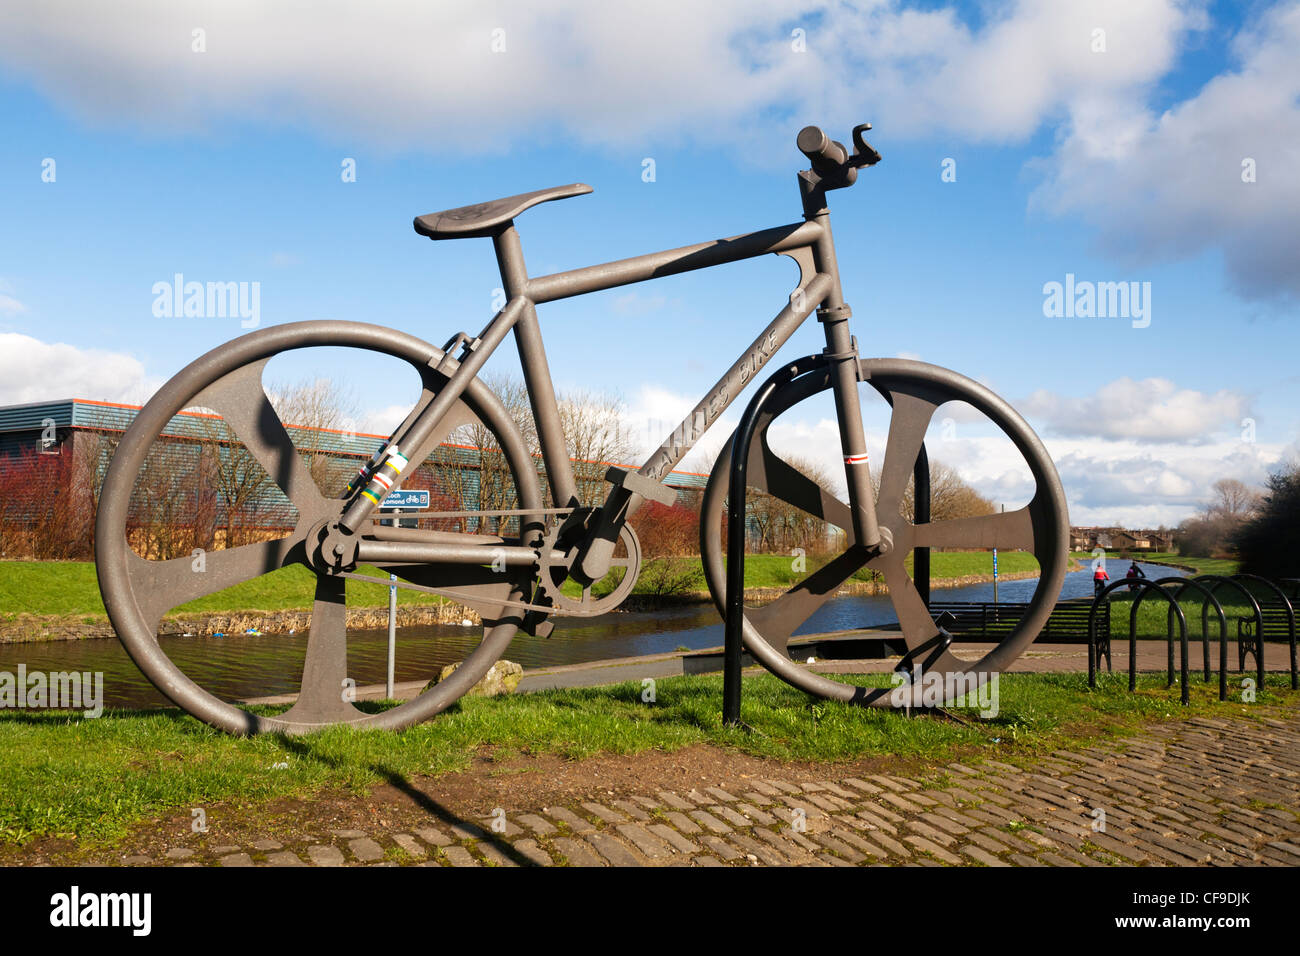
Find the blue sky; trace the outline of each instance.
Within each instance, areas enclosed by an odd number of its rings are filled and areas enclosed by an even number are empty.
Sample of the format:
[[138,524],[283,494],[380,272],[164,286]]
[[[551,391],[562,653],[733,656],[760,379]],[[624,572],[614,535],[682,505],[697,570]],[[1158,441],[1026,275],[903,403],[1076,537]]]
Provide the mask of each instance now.
[[[1010,399],[1044,438],[1063,475],[1074,523],[1173,524],[1190,514],[1220,476],[1260,483],[1270,467],[1300,450],[1297,300],[1300,296],[1300,70],[1298,5],[1147,2],[1087,4],[718,3],[703,11],[682,2],[623,11],[616,5],[561,1],[543,13],[525,4],[315,4],[310,11],[256,4],[118,4],[88,16],[73,3],[9,5],[0,14],[0,403],[74,397],[138,402],[197,355],[247,331],[232,317],[156,317],[153,287],[181,272],[187,280],[258,283],[261,327],[311,318],[388,323],[436,343],[487,322],[497,279],[489,240],[429,243],[410,229],[413,215],[567,182],[590,182],[596,193],[527,211],[518,222],[531,273],[541,274],[798,220],[796,130],[815,122],[846,142],[851,125],[870,119],[884,161],[831,200],[845,293],[863,355],[915,357],[965,373]],[[770,258],[541,307],[542,325],[557,386],[619,392],[631,427],[655,445],[780,306],[796,278],[788,259]],[[1025,494],[1022,470],[989,430],[957,413],[933,452],[1001,502]],[[1150,283],[1150,319],[1045,317],[1044,284],[1077,280]],[[778,435],[788,450],[834,464],[833,426],[812,410],[789,420]],[[377,368],[356,386],[362,425],[385,426],[409,392]],[[276,367],[284,378],[347,375],[334,355]],[[782,355],[819,350],[819,327],[809,321]],[[880,449],[885,417],[869,410],[870,448]],[[514,350],[503,348],[488,369],[511,372]],[[355,159],[356,182],[339,175]],[[950,158],[957,180],[940,178]]]

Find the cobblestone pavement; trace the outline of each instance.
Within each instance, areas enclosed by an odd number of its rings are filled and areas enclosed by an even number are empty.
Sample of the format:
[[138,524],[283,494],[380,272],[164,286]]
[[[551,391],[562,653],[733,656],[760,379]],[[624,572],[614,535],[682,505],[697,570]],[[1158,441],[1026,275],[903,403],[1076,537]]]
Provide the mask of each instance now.
[[924,781],[887,774],[798,784],[776,778],[727,781],[684,793],[653,788],[624,798],[605,795],[572,805],[511,809],[477,820],[435,820],[404,833],[393,830],[340,830],[307,835],[286,845],[268,838],[240,846],[173,846],[161,860],[129,855],[114,862],[145,865],[310,866],[378,865],[485,866],[974,865],[978,866],[1221,865],[1300,865],[1300,718],[1261,721],[1202,719],[1159,725],[1120,744],[1057,752],[1021,768],[990,760],[973,767],[951,763]]

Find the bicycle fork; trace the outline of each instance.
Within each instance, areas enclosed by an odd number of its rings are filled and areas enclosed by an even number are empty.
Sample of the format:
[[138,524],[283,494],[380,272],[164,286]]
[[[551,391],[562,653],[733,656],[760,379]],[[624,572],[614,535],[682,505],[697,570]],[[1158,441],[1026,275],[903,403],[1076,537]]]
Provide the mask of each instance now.
[[812,247],[814,262],[818,272],[832,276],[831,289],[817,311],[818,321],[824,325],[827,345],[823,353],[829,363],[838,422],[854,539],[861,546],[878,554],[886,553],[893,544],[887,531],[880,528],[876,511],[858,389],[860,366],[856,340],[849,331],[848,320],[852,313],[842,295],[828,215],[824,212],[814,217],[823,228],[821,237]]

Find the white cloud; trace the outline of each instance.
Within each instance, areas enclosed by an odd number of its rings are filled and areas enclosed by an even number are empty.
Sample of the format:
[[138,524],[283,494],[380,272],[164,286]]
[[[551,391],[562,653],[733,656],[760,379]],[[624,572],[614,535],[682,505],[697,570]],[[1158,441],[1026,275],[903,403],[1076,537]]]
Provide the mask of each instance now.
[[1075,524],[1125,524],[1152,527],[1162,524],[1173,526],[1193,513],[1210,498],[1212,484],[1220,478],[1237,478],[1253,486],[1262,486],[1268,473],[1285,454],[1281,445],[1245,443],[1232,433],[1222,433],[1209,443],[1194,445],[1174,443],[1120,442],[1100,439],[1048,441],[1069,501],[1071,521]]
[[143,403],[162,383],[146,376],[142,364],[136,359],[123,353],[81,348],[69,344],[49,343],[18,333],[0,333],[0,405],[78,398],[136,403]]
[[1225,389],[1211,394],[1178,387],[1171,381],[1154,377],[1138,381],[1125,377],[1103,385],[1092,396],[1066,397],[1044,390],[1036,391],[1017,406],[1023,414],[1043,422],[1045,433],[1070,437],[1091,436],[1122,440],[1139,439],[1158,441],[1207,441],[1225,427],[1238,427],[1250,408],[1247,396]]
[[[1083,398],[1064,398],[1043,391],[1016,405],[1043,438],[1065,489],[1072,524],[1120,524],[1137,527],[1175,526],[1210,498],[1213,482],[1229,476],[1259,487],[1280,460],[1300,454],[1300,445],[1246,441],[1239,426],[1246,400],[1230,391],[1208,395],[1157,378],[1140,382],[1120,378]],[[926,438],[930,459],[950,466],[987,498],[1012,510],[1026,503],[1034,493],[1034,482],[1021,453],[979,413],[963,403],[948,403],[936,413]],[[844,495],[843,465],[837,422],[822,409],[798,406],[773,422],[768,435],[771,446],[781,457],[802,457],[821,467],[838,495]],[[645,455],[693,408],[693,397],[646,386],[628,410],[628,431],[641,437]],[[882,465],[889,418],[883,403],[866,400],[863,406],[868,451],[873,469]],[[733,406],[701,443],[707,452],[689,457],[681,470],[708,471],[714,454],[738,424],[740,411]]]
[[[352,139],[360,136],[454,152],[484,152],[544,138],[618,144],[684,136],[734,145],[779,130],[787,151],[793,125],[815,119],[842,125],[870,118],[897,137],[941,130],[981,141],[1024,139],[1081,92],[1114,96],[1155,79],[1170,67],[1181,35],[1200,21],[1194,8],[1176,0],[1099,0],[1086,5],[1027,0],[979,13],[987,21],[972,29],[951,7],[919,11],[890,0],[845,4],[816,0],[665,0],[648,7],[589,0],[562,0],[544,5],[398,2],[360,6],[347,0],[323,0],[309,8],[235,0],[218,5],[186,0],[165,5],[129,0],[90,10],[72,0],[0,8],[0,54],[52,97],[99,121],[110,117],[157,129],[190,129],[223,116],[289,118]],[[1107,53],[1091,53],[1092,30],[1107,29]],[[204,29],[205,53],[193,52],[193,30]],[[796,51],[795,28],[806,34],[806,52]]]
[[17,315],[27,311],[27,307],[11,294],[13,290],[11,284],[4,278],[0,276],[0,315]]
[[[1063,142],[1047,166],[1048,176],[1031,201],[1033,206],[1061,216],[1074,216],[1098,228],[1100,243],[1107,251],[1137,262],[1190,257],[1212,248],[1222,249],[1229,282],[1245,297],[1300,299],[1300,231],[1296,227],[1300,210],[1300,64],[1300,5],[1287,3],[1266,12],[1258,26],[1235,38],[1231,47],[1239,67],[1211,80],[1193,97],[1157,114],[1138,98],[1086,96],[1074,104]],[[1243,163],[1252,162],[1256,182],[1243,182]]]
[[[937,136],[959,143],[1024,143],[1048,126],[1062,125],[1056,150],[1041,162],[1045,180],[1034,196],[1035,207],[1097,226],[1105,249],[1142,261],[1192,255],[1206,248],[1222,248],[1231,283],[1250,298],[1300,294],[1299,178],[1293,175],[1299,153],[1300,7],[1289,3],[1259,15],[1257,24],[1232,42],[1240,69],[1211,80],[1199,94],[1161,113],[1150,105],[1190,36],[1210,29],[1205,0],[1027,0],[979,7],[969,18],[952,6],[912,9],[895,0],[832,3],[828,0],[664,0],[649,7],[592,0],[489,6],[467,2],[357,4],[349,0],[322,0],[310,7],[239,0],[224,2],[126,0],[89,9],[74,0],[0,6],[0,59],[52,99],[95,123],[129,123],[157,135],[216,132],[224,121],[298,124],[349,150],[354,144],[464,155],[574,143],[644,151],[685,141],[722,146],[748,161],[770,164],[796,159],[790,136],[803,122],[818,122],[844,140],[851,125],[870,118],[883,142]],[[1240,183],[1241,161],[1249,156],[1257,162],[1258,182]],[[193,30],[204,29],[205,53],[193,52]],[[794,30],[806,33],[806,52],[795,51]],[[1096,30],[1104,30],[1105,52],[1096,52]]]

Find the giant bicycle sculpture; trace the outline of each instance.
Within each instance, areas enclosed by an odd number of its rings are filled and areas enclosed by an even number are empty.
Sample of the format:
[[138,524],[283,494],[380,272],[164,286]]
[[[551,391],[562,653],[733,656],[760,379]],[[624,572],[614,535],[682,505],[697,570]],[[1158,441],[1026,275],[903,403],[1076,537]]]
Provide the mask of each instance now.
[[[841,284],[827,203],[827,192],[849,186],[881,157],[864,139],[867,123],[852,130],[853,152],[810,125],[796,140],[811,166],[798,174],[803,220],[750,233],[544,276],[528,274],[515,219],[534,205],[591,193],[585,184],[561,186],[417,217],[414,230],[428,239],[491,238],[508,302],[476,336],[460,332],[441,349],[399,330],[356,322],[316,321],[283,325],[248,334],[205,354],[168,381],[141,411],[118,446],[105,482],[97,522],[96,555],[101,590],[112,623],[133,660],[170,700],[207,723],[233,733],[306,732],[337,724],[396,729],[430,718],[477,684],[518,632],[547,634],[554,615],[596,616],[616,608],[636,583],[642,555],[631,520],[646,501],[672,502],[675,494],[661,482],[814,311],[827,345],[811,373],[793,378],[767,401],[751,447],[747,484],[842,530],[838,553],[771,603],[745,612],[743,640],[754,657],[808,693],[876,706],[898,706],[900,695],[832,680],[793,662],[785,651],[790,637],[859,570],[873,568],[886,580],[905,643],[930,672],[988,675],[1006,667],[1033,641],[1059,594],[1067,563],[1068,522],[1063,491],[1045,448],[1020,416],[987,388],[953,371],[909,359],[860,358]],[[797,289],[658,450],[638,469],[609,468],[609,491],[598,507],[580,504],[535,307],[540,304],[769,254],[787,255],[801,272]],[[197,574],[189,557],[154,561],[134,551],[128,532],[132,492],[152,448],[177,413],[196,406],[217,414],[294,505],[298,524],[285,537],[213,551]],[[314,606],[297,703],[276,717],[255,714],[208,693],[165,655],[156,637],[160,619],[173,607],[295,563],[315,574]],[[409,414],[339,499],[323,496],[266,395],[262,377],[269,361],[284,352],[320,346],[354,349],[413,367],[423,387]],[[357,571],[363,563],[397,575],[402,587],[448,596],[480,612],[484,636],[452,675],[414,698],[380,713],[363,713],[340,690],[346,683],[345,595],[348,581],[389,582]],[[903,516],[905,490],[937,407],[964,401],[985,415],[1015,445],[1036,485],[1029,503],[1016,511],[915,525]],[[1019,626],[982,659],[964,662],[951,653],[903,565],[909,551],[931,547],[1023,549],[1037,558],[1042,573]],[[513,507],[448,515],[476,519],[473,532],[391,527],[378,522],[377,504],[459,427],[474,425],[502,449],[512,481]],[[771,451],[768,430],[778,416],[828,390],[833,394],[844,463],[845,499],[827,492]],[[546,491],[518,428],[478,372],[510,333],[515,336],[543,460]],[[712,470],[704,498],[701,546],[707,582],[719,612],[726,613],[726,584],[722,540],[729,471],[728,450]],[[893,408],[875,495],[860,404],[874,396]]]

